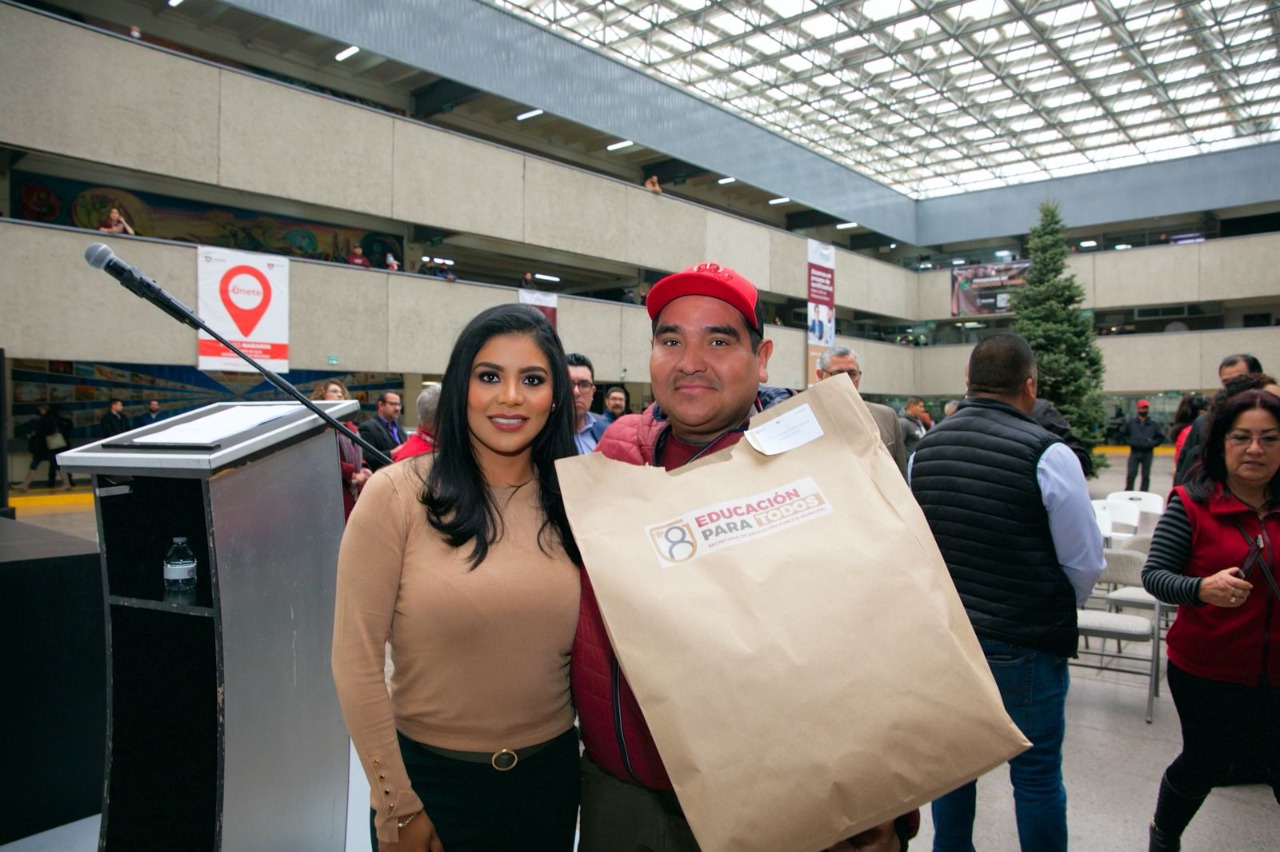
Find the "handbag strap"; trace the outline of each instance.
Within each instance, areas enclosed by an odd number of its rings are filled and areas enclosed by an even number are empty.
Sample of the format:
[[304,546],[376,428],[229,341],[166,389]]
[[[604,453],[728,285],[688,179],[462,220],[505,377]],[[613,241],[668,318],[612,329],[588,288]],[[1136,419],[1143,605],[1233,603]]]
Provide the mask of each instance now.
[[1251,573],[1253,565],[1260,565],[1262,573],[1275,596],[1280,600],[1280,586],[1273,575],[1273,567],[1267,562],[1266,553],[1269,548],[1274,552],[1266,530],[1265,521],[1260,518],[1260,530],[1256,538],[1246,531],[1242,522],[1239,518],[1234,518],[1235,525],[1248,544],[1250,549],[1241,570],[1247,578]]

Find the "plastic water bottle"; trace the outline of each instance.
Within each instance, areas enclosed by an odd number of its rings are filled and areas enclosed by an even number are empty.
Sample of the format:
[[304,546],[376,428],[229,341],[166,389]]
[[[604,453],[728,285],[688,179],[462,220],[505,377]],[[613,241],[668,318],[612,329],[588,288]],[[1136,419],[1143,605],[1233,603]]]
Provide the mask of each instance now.
[[163,568],[164,589],[167,595],[171,593],[180,594],[193,592],[196,584],[197,561],[187,542],[187,537],[174,537],[172,545],[164,559]]

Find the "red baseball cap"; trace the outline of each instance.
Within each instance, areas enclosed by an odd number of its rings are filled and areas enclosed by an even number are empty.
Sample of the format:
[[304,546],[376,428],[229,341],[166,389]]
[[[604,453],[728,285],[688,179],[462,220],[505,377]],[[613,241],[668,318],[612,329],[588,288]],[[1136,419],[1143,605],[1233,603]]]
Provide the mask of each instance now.
[[1150,403],[1145,399],[1139,399],[1136,405],[1137,408],[1150,408]]
[[704,262],[663,278],[653,285],[647,296],[646,305],[651,320],[655,321],[663,309],[672,301],[683,296],[698,295],[714,298],[727,302],[743,315],[749,326],[759,331],[762,323],[758,314],[758,293],[754,285],[736,271],[712,262]]

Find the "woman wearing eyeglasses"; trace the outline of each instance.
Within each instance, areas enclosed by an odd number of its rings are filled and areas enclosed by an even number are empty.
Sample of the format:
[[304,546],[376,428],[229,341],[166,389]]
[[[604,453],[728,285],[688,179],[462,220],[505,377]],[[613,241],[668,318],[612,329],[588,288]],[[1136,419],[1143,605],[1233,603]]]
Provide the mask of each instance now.
[[1181,486],[1176,487],[1153,537],[1143,576],[1144,587],[1161,600],[1180,606],[1167,638],[1169,687],[1179,714],[1184,750],[1163,774],[1150,832],[1150,850],[1179,850],[1181,835],[1211,790],[1225,781],[1235,764],[1257,758],[1280,803],[1280,589],[1276,550],[1280,534],[1280,387],[1273,384],[1232,395],[1215,410],[1202,456]]

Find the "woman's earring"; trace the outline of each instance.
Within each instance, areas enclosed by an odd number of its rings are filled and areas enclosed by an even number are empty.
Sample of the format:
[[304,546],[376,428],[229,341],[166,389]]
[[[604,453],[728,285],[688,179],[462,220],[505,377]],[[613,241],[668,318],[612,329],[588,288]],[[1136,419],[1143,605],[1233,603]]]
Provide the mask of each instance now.
[[553,403],[551,407],[552,412],[556,411],[557,407],[557,403]]

